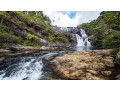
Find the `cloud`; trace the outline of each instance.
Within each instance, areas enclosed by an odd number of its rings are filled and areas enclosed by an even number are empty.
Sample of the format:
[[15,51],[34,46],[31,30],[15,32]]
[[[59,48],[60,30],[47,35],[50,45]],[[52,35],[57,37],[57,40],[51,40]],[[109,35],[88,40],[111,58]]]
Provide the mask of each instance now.
[[44,15],[48,16],[52,22],[52,25],[56,25],[60,27],[75,27],[80,24],[88,22],[91,20],[93,20],[97,18],[99,16],[100,12],[101,11],[80,11],[74,12],[76,11],[72,12],[74,11],[70,12],[72,11],[43,11]]

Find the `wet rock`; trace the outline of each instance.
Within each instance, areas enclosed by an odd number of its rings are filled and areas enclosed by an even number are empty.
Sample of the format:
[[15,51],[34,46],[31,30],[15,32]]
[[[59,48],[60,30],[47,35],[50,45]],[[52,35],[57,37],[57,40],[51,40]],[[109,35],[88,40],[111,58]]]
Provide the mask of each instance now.
[[44,58],[43,60],[48,61],[53,59],[59,54],[53,54],[55,55],[50,55]]
[[91,43],[93,46],[95,44],[94,41],[95,40],[95,36],[93,35],[92,35],[88,37],[88,39]]
[[[97,50],[97,52],[93,50],[88,50],[90,51],[76,51],[72,53],[65,54],[62,56],[60,56],[56,58],[48,63],[47,68],[49,68],[49,70],[55,73],[62,78],[67,79],[82,79],[82,80],[86,78],[86,73],[90,73],[87,75],[87,79],[92,80],[90,79],[96,80],[103,79],[105,78],[99,78],[98,75],[99,73],[100,75],[101,71],[106,71],[104,70],[108,67],[114,67],[114,65],[113,58],[109,55],[111,54],[107,54],[111,51],[109,50]],[[103,72],[108,74],[105,75],[109,75],[111,73],[107,72]],[[103,52],[103,56],[102,54]]]
[[65,54],[65,51],[59,51],[59,56],[61,56]]
[[96,38],[94,37],[96,36],[92,35],[88,37],[89,38],[87,39],[92,41]]

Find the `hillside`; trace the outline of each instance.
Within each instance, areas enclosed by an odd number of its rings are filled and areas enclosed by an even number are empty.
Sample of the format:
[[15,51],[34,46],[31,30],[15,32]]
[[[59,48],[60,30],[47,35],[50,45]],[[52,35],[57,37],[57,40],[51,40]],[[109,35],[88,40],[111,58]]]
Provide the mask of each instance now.
[[60,45],[64,45],[68,43],[73,43],[73,38],[67,33],[63,33],[53,30],[52,29],[52,25],[49,23],[51,23],[50,19],[46,16],[43,15],[42,11],[5,11],[1,11],[0,14],[0,48],[8,48],[8,49],[13,45],[18,45],[31,46],[36,47],[47,46]]
[[80,28],[84,29],[89,36],[93,35],[96,38],[93,41],[95,46],[96,46],[104,48],[119,48],[120,46],[120,12],[118,11],[104,11],[102,12],[101,12],[99,17],[95,20],[94,20],[89,23],[84,23],[80,25],[76,26],[79,28]]

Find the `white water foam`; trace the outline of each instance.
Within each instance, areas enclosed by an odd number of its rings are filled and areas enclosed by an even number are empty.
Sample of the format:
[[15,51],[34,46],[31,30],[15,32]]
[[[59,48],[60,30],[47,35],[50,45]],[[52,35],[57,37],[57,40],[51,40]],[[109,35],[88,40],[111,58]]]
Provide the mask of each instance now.
[[10,66],[5,69],[1,71],[0,72],[0,80],[38,80],[42,78],[43,76],[43,72],[42,70],[43,66],[42,59],[47,56],[53,54],[58,54],[56,53],[47,53],[49,54],[45,54],[41,56],[34,56],[34,57],[32,56],[22,57],[17,60],[21,60],[21,61],[15,64],[8,65]]
[[84,30],[82,29],[80,30],[81,36],[77,34],[75,34],[77,42],[77,46],[91,46],[91,44],[89,40],[88,42],[88,37]]

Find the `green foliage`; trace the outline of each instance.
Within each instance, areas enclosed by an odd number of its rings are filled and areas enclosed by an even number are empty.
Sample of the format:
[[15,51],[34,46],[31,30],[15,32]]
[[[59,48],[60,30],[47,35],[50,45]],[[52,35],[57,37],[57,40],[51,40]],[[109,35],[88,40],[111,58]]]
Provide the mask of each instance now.
[[9,32],[10,30],[10,28],[4,25],[0,24],[0,32]]
[[31,34],[29,33],[26,38],[30,40],[34,38],[37,39],[38,39],[38,36],[36,36],[33,34]]
[[112,48],[119,47],[120,45],[120,32],[114,31],[112,31],[111,34],[110,34],[104,38],[103,37],[103,41],[102,44],[104,48]]
[[104,11],[106,12],[101,12],[100,16],[95,20],[94,20],[89,23],[84,23],[81,25],[76,26],[79,28],[85,29],[86,33],[90,36],[90,35],[94,35],[96,37],[94,41],[95,45],[105,48],[116,48],[120,46],[120,12],[118,11]]
[[113,49],[110,53],[110,54],[115,55],[117,55],[118,51],[119,53],[120,48],[117,48]]
[[49,33],[48,40],[48,41],[54,43],[55,42],[55,38],[54,35],[50,34]]
[[25,40],[23,44],[23,45],[28,46],[34,46],[35,47],[40,46],[39,43],[34,41],[34,42],[29,40]]
[[[40,24],[47,28],[51,28],[50,22],[51,23],[50,19],[46,16],[44,16],[42,11],[26,11],[20,12],[22,11],[16,11],[16,13],[17,13],[21,16],[27,19],[28,20],[30,21],[27,23],[33,22],[37,24]],[[46,21],[49,23],[44,22]],[[26,15],[26,13],[27,13],[27,14]]]
[[17,21],[18,25],[25,26],[25,23],[21,21]]
[[104,19],[105,23],[109,25],[109,28],[117,30],[120,30],[120,12],[118,11],[106,11],[106,13],[105,11],[103,15],[102,13],[102,18]]
[[20,36],[16,36],[18,44],[24,43],[23,42],[23,38]]
[[[32,38],[34,38],[38,39],[38,37],[32,34],[28,34],[27,39],[29,40],[22,40],[24,39],[20,36],[15,36],[14,33],[9,30],[9,28],[3,25],[0,25],[1,26],[0,29],[0,48],[3,48],[8,47],[4,44],[7,43],[11,43],[18,44],[22,44],[26,46],[36,46],[34,47],[39,46],[40,46],[38,42],[34,41],[32,41]],[[4,27],[4,28],[3,29],[3,27]]]
[[69,42],[67,38],[64,36],[61,36],[57,37],[58,42],[59,41],[63,41],[61,42],[65,43]]
[[11,33],[3,32],[5,33],[1,32],[0,33],[0,43],[21,43],[22,42],[22,38],[20,37],[18,37],[14,35]]
[[68,40],[64,35],[60,35],[56,36],[56,35],[49,34],[48,41],[53,43],[57,41],[62,41],[60,42],[67,43],[68,41]]
[[73,39],[69,37],[66,37],[65,34],[57,32],[57,31],[46,29],[48,30],[44,30],[41,32],[44,36],[48,36],[48,41],[54,43],[58,41],[59,42],[65,43],[69,42],[69,38],[72,42],[73,40]]
[[2,24],[4,20],[6,17],[6,16],[5,12],[1,11],[0,12],[0,23]]
[[21,44],[23,42],[23,38],[19,36],[15,36],[14,34],[10,29],[10,28],[4,25],[0,24],[0,48],[4,48],[8,46],[4,44],[6,43],[10,43]]
[[53,43],[57,41],[59,41],[65,43],[69,42],[68,39],[64,34],[54,31],[50,30],[52,31],[49,30],[48,37],[48,41]]

